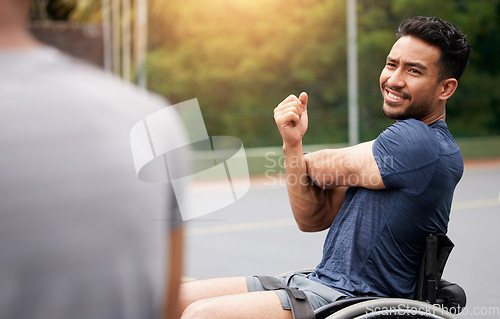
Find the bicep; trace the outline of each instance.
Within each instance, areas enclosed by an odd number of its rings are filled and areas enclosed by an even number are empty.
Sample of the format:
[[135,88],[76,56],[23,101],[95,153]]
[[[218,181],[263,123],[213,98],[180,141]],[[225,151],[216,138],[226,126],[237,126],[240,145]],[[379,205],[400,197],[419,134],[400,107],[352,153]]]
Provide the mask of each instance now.
[[344,185],[354,187],[362,187],[370,189],[381,189],[385,188],[379,168],[372,149],[373,141],[369,141],[343,150],[345,152],[344,157],[344,165],[343,172],[347,179],[344,179]]
[[307,162],[308,168],[308,173],[317,186],[324,188],[328,188],[341,186],[356,187],[362,187],[372,189],[381,189],[385,188],[375,157],[372,150],[373,140],[350,147],[339,149],[330,149],[312,153]]

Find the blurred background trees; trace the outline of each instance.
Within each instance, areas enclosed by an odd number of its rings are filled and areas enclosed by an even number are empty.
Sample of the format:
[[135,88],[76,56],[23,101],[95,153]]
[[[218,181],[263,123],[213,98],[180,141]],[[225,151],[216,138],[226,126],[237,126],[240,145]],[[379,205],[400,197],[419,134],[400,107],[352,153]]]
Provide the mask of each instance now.
[[[149,2],[149,40],[147,60],[148,88],[164,96],[173,104],[197,97],[210,135],[228,135],[240,138],[247,147],[280,145],[281,141],[273,120],[273,108],[289,94],[310,93],[309,111],[310,123],[304,142],[310,144],[347,143],[346,0],[171,0],[165,1],[153,0]],[[467,36],[473,49],[470,64],[459,83],[459,88],[448,104],[447,123],[455,137],[500,135],[500,91],[497,87],[500,82],[500,0],[358,0],[359,99],[360,135],[362,141],[375,138],[391,121],[384,118],[381,109],[382,101],[378,81],[386,56],[395,40],[396,28],[403,19],[418,15],[437,16],[457,25]],[[40,18],[40,8],[47,7],[49,18],[99,22],[101,1],[91,0],[38,0],[33,15]]]

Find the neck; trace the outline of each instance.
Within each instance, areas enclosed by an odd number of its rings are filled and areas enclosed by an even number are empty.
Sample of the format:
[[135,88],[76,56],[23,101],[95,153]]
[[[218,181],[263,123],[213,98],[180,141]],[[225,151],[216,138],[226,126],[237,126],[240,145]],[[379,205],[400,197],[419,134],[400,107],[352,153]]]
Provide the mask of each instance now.
[[28,25],[30,4],[31,0],[0,0],[0,49],[22,49],[34,47],[40,45],[38,41],[32,37],[27,27]]
[[443,104],[443,107],[438,109],[435,113],[430,114],[426,117],[420,120],[423,122],[428,125],[429,125],[439,120],[444,121],[446,120],[446,110],[444,106]]
[[27,30],[20,28],[0,28],[0,49],[27,49],[36,47],[41,45]]

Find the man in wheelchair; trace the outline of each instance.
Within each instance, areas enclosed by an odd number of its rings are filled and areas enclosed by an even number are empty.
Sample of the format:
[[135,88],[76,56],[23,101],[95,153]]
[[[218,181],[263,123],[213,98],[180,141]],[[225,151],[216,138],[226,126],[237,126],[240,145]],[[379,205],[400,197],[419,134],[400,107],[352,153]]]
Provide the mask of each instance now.
[[328,304],[356,297],[423,298],[422,287],[416,289],[417,277],[429,234],[446,233],[454,190],[463,173],[463,162],[460,150],[447,128],[445,105],[457,88],[458,81],[468,62],[471,49],[464,36],[455,26],[436,18],[416,17],[404,21],[398,28],[396,41],[387,57],[380,79],[384,115],[396,121],[372,141],[341,149],[327,149],[304,155],[302,141],[308,125],[307,107],[308,97],[306,93],[288,97],[275,108],[274,117],[283,141],[288,193],[292,210],[298,226],[304,232],[315,232],[330,228],[324,244],[322,261],[310,274],[291,274],[275,280],[271,277],[243,277],[211,279],[183,284],[181,298],[182,318],[312,318],[312,309],[319,311]]

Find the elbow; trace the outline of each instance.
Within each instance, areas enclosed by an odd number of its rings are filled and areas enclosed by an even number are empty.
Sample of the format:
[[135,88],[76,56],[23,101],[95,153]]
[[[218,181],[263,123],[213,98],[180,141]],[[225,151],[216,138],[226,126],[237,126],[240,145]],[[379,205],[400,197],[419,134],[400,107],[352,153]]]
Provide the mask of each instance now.
[[298,222],[297,221],[297,225],[300,231],[305,232],[314,232],[314,229],[312,228],[308,225]]
[[327,229],[331,226],[328,224],[329,225],[303,223],[297,221],[297,223],[299,230],[306,233],[310,233],[322,231]]

